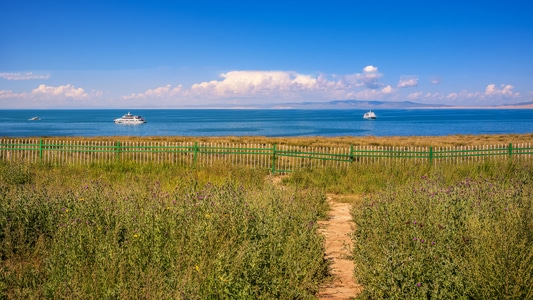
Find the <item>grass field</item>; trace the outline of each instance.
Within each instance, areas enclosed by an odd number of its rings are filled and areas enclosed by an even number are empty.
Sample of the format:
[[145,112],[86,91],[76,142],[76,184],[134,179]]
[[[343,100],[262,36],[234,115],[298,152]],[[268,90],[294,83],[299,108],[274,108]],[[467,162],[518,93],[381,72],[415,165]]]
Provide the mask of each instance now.
[[[324,194],[332,193],[354,205],[353,215],[357,226],[353,236],[354,275],[365,288],[362,298],[412,298],[531,299],[533,294],[533,166],[529,161],[492,161],[464,164],[376,163],[362,166],[357,164],[342,170],[330,168],[303,169],[283,177],[281,185],[273,183],[267,170],[255,170],[221,164],[197,169],[168,165],[121,163],[97,164],[82,167],[0,162],[0,298],[13,299],[50,298],[75,299],[139,299],[313,299],[327,274],[328,265],[324,258],[323,238],[317,233],[317,221],[325,217],[328,209]],[[442,137],[442,143],[460,143],[478,139],[491,143],[528,142],[532,135],[514,136],[462,137]],[[334,139],[296,138],[291,143],[331,143]],[[410,142],[399,138],[375,138],[382,143]],[[435,146],[437,138],[419,142]]]
[[437,171],[409,179],[408,183],[397,186],[391,184],[378,192],[366,195],[352,213],[357,229],[353,234],[354,248],[355,276],[366,289],[360,298],[371,299],[391,298],[396,299],[533,299],[533,170],[530,165],[517,165],[510,163],[485,165],[476,172],[450,180]]
[[320,282],[327,272],[327,264],[322,258],[324,251],[321,238],[316,231],[316,221],[325,215],[327,207],[323,193],[315,189],[280,188],[264,182],[264,174],[252,170],[231,168],[200,170],[151,168],[147,166],[114,166],[90,168],[54,167],[3,164],[0,169],[0,242],[0,298],[17,299],[40,298],[83,299],[140,299],[271,299],[275,298],[298,299],[313,298]]

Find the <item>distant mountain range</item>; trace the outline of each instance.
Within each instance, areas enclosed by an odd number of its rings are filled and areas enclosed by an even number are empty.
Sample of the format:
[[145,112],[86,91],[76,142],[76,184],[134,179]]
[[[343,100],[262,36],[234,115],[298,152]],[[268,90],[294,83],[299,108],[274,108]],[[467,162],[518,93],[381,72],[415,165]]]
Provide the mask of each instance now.
[[464,106],[437,104],[429,104],[406,101],[378,101],[356,100],[332,100],[334,101],[320,102],[310,102],[292,103],[278,104],[269,108],[304,109],[370,109],[374,110],[381,109],[403,109],[426,108],[533,108],[533,102],[525,102],[513,104],[481,106]]

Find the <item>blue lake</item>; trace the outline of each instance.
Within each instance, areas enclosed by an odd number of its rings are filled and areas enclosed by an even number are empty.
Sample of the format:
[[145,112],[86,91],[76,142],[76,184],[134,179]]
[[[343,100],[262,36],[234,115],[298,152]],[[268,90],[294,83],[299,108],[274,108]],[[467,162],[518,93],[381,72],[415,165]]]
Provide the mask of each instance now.
[[[377,120],[363,120],[364,110],[220,110],[200,109],[196,110],[180,109],[142,109],[130,111],[136,115],[141,115],[149,122],[141,125],[115,125],[113,120],[128,112],[124,110],[0,110],[0,136],[10,137],[75,136],[265,136],[269,137],[314,136],[436,136],[462,134],[514,134],[533,133],[533,110],[493,109],[424,109],[402,110],[376,110]],[[41,120],[37,121],[28,120],[34,116],[39,116]]]

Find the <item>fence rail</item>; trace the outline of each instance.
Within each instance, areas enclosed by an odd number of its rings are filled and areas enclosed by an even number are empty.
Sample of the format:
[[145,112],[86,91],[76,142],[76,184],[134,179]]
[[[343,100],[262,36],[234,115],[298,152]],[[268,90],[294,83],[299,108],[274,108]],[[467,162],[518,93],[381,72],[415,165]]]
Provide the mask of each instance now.
[[210,166],[217,163],[229,163],[259,168],[269,169],[272,173],[288,172],[305,167],[331,166],[340,167],[347,166],[352,163],[366,163],[395,160],[395,161],[412,160],[419,162],[437,163],[442,162],[458,163],[480,161],[491,159],[533,159],[533,149],[530,143],[519,144],[453,147],[396,147],[356,146],[331,148],[321,147],[306,147],[270,144],[199,143],[183,142],[135,142],[81,141],[30,139],[0,139],[0,160],[21,160],[27,162],[43,162],[57,164],[84,164],[125,161],[179,164],[197,166]]

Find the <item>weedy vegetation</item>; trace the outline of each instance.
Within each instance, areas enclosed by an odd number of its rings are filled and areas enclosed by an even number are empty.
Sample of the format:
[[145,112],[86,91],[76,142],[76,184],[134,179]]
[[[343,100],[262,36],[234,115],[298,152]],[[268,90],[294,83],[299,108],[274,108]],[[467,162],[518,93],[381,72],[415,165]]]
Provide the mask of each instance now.
[[355,276],[365,289],[359,298],[368,299],[390,298],[395,299],[533,299],[533,170],[530,165],[509,162],[472,166],[468,172],[447,173],[437,170],[431,170],[426,174],[411,178],[405,185],[392,181],[381,191],[366,195],[352,213],[357,227],[353,235],[353,256],[355,264]]
[[[0,162],[0,299],[58,298],[63,299],[139,299],[314,299],[321,283],[328,277],[328,263],[324,259],[324,242],[317,229],[317,220],[326,218],[328,207],[325,194],[332,193],[353,204],[354,229],[352,246],[356,280],[364,286],[363,299],[533,299],[533,166],[529,160],[499,159],[454,164],[388,160],[362,164],[354,163],[345,168],[319,167],[297,170],[283,177],[282,184],[273,183],[267,170],[219,164],[196,168],[164,164],[124,162],[110,163],[93,163],[85,166]],[[351,139],[326,140],[294,139],[293,144],[317,145],[321,143],[358,144]],[[443,137],[446,145],[465,143],[473,137]],[[382,145],[395,145],[399,140],[384,139],[374,142]],[[433,141],[411,141],[416,145],[437,145]],[[497,137],[505,143],[513,136]],[[367,138],[364,143],[373,143],[374,138]]]
[[10,299],[48,298],[75,299],[140,299],[271,299],[275,298],[296,299],[314,298],[319,284],[327,273],[327,264],[323,259],[323,240],[317,233],[316,219],[326,216],[327,206],[323,193],[316,189],[281,188],[264,182],[265,171],[220,166],[209,169],[197,170],[145,165],[95,165],[85,168],[2,163],[0,167],[0,297]]

